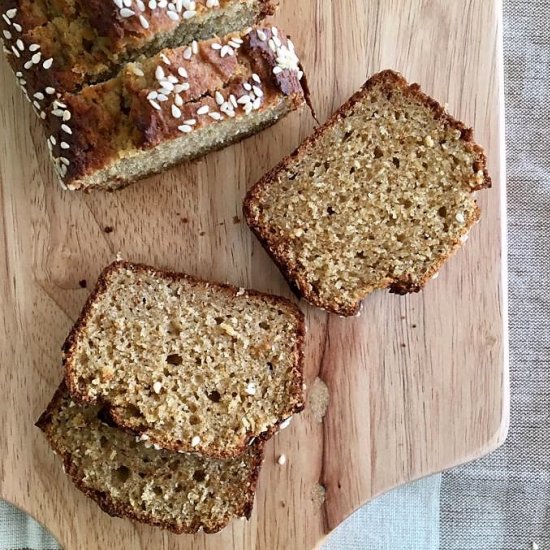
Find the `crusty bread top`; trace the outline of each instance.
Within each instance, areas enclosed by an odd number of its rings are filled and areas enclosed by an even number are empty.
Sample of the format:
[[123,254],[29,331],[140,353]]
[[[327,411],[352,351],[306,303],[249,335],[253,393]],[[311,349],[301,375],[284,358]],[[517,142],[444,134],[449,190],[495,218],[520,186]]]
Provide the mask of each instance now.
[[115,262],[105,269],[65,344],[63,360],[67,385],[74,399],[81,403],[104,403],[115,423],[167,449],[201,453],[205,456],[223,458],[243,453],[252,439],[268,439],[287,418],[304,408],[303,375],[304,316],[296,306],[286,299],[224,285],[202,282],[182,274],[167,272],[138,264]]
[[275,7],[273,0],[187,0],[176,2],[157,1],[153,10],[148,2],[128,1],[113,0],[0,0],[0,28],[8,57],[20,83],[39,114],[58,94],[76,91],[86,85],[103,81],[117,72],[120,65],[142,53],[152,55],[164,47],[178,46],[185,40],[204,38],[237,30],[242,25],[252,25],[273,12]]
[[472,194],[491,185],[483,149],[474,143],[472,130],[446,113],[443,107],[393,71],[385,71],[376,75],[290,156],[280,162],[249,191],[244,206],[245,219],[295,290],[315,306],[346,316],[359,313],[361,300],[371,291],[383,287],[400,294],[420,290],[454,251],[460,247],[480,213]]
[[118,77],[101,84],[89,87],[76,94],[67,94],[53,103],[46,120],[50,149],[59,175],[69,188],[76,188],[78,180],[109,165],[115,160],[133,156],[135,150],[152,148],[162,142],[180,137],[224,120],[267,109],[282,97],[286,97],[297,106],[304,102],[304,94],[300,82],[303,76],[292,42],[277,29],[265,27],[193,44],[172,50],[165,50],[152,58],[127,65]]
[[236,517],[250,517],[253,505],[255,490],[263,456],[262,442],[257,442],[248,448],[243,456],[227,461],[203,458],[193,454],[184,454],[155,449],[154,446],[112,426],[99,406],[77,407],[62,384],[36,424],[46,436],[54,452],[62,458],[65,471],[79,489],[99,504],[104,511],[113,516],[125,517],[167,529],[177,533],[195,533],[201,529],[208,533],[218,532]]

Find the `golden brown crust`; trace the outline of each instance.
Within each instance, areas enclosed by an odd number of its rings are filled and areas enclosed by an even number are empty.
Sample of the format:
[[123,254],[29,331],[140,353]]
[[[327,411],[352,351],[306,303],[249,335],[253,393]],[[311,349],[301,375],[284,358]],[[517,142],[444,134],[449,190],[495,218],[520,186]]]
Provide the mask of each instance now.
[[[345,317],[358,315],[361,309],[361,300],[352,306],[333,303],[329,304],[322,300],[315,294],[307,290],[309,286],[299,273],[294,270],[290,258],[275,251],[271,244],[270,229],[257,224],[253,211],[253,205],[258,201],[263,189],[275,182],[279,173],[284,172],[295,158],[307,156],[314,145],[330,128],[345,117],[355,104],[361,101],[372,89],[381,84],[387,86],[389,90],[398,88],[416,99],[432,111],[435,118],[443,121],[447,125],[459,131],[463,141],[469,143],[476,155],[475,171],[483,171],[483,182],[471,190],[475,191],[491,187],[492,183],[488,172],[486,155],[482,147],[474,143],[472,130],[446,112],[444,108],[435,100],[422,92],[418,84],[410,85],[402,75],[392,70],[385,70],[373,76],[321,126],[316,129],[297,149],[267,173],[249,191],[244,201],[243,212],[248,225],[277,266],[296,294],[315,306]],[[460,248],[461,242],[457,240],[453,245],[452,253],[442,259],[419,282],[413,282],[405,278],[393,281],[388,284],[390,292],[401,295],[420,291],[454,252]],[[477,213],[465,227],[465,234],[478,221],[480,213],[478,208]]]
[[[282,69],[275,74],[274,70],[278,67],[278,55],[268,45],[274,30],[267,28],[256,28],[248,34],[233,34],[221,39],[200,42],[191,56],[189,46],[166,51],[152,59],[125,68],[117,78],[96,86],[89,87],[77,94],[66,94],[53,104],[46,121],[47,132],[50,137],[50,149],[63,182],[72,189],[87,188],[101,185],[88,183],[87,178],[119,161],[121,156],[130,157],[139,151],[149,150],[169,141],[186,136],[181,129],[189,119],[193,122],[189,137],[196,131],[216,124],[231,117],[240,117],[250,113],[240,101],[259,90],[251,112],[259,113],[273,109],[285,98],[288,110],[299,108],[305,100],[297,70]],[[160,94],[162,101],[155,95],[164,88],[157,76],[159,69],[166,79],[170,78],[180,91],[168,90]],[[221,55],[222,48],[236,40],[244,42],[230,55]],[[283,47],[289,43],[281,31],[275,30]],[[226,105],[217,103],[221,93],[231,112],[227,112]],[[208,111],[199,115],[201,107]],[[258,39],[258,32],[262,33],[263,40]]]
[[[38,114],[59,94],[78,91],[84,86],[104,81],[116,73],[124,63],[144,53],[152,54],[169,45],[175,46],[197,37],[206,38],[205,32],[195,18],[185,19],[179,13],[177,17],[167,8],[147,9],[142,14],[134,7],[136,15],[128,17],[121,16],[121,11],[112,0],[57,0],[0,0],[0,26],[9,60],[21,86],[29,98]],[[214,16],[218,10],[228,10],[239,3],[251,5],[254,16],[248,24],[259,23],[263,18],[275,12],[276,4],[271,0],[220,0],[220,7],[206,8],[206,0],[196,0],[196,12],[200,16],[210,11]],[[227,28],[224,32],[233,31],[237,28]],[[36,63],[30,61],[38,55]]]
[[[79,404],[91,404],[97,402],[79,386],[74,373],[76,346],[91,315],[93,305],[101,298],[108,288],[110,276],[122,268],[131,270],[137,273],[145,271],[158,277],[174,281],[183,281],[202,286],[205,282],[185,274],[155,268],[145,265],[116,260],[102,272],[79,317],[70,332],[63,346],[63,363],[65,371],[65,383],[73,399]],[[279,431],[280,425],[287,419],[283,417],[278,424],[259,434],[247,433],[242,436],[242,444],[233,450],[228,450],[222,445],[216,448],[191,447],[189,443],[176,441],[166,438],[160,438],[148,432],[147,427],[137,430],[129,424],[122,412],[105,400],[102,405],[111,421],[122,429],[137,435],[147,434],[151,442],[165,449],[176,451],[193,452],[200,451],[201,455],[223,459],[230,458],[243,453],[252,440],[256,439],[266,441]],[[305,406],[303,390],[304,371],[305,316],[297,306],[285,298],[263,293],[253,290],[246,290],[244,295],[257,297],[282,309],[295,320],[296,332],[294,351],[295,362],[289,377],[292,381],[290,395],[287,395],[289,406],[287,418],[303,410]],[[214,288],[230,297],[243,296],[242,289],[226,284],[208,282],[209,288]]]
[[[102,510],[111,516],[125,518],[171,531],[177,534],[194,534],[202,530],[208,534],[219,532],[228,525],[227,521],[222,521],[205,525],[196,522],[190,529],[173,522],[159,521],[145,514],[140,514],[129,504],[114,501],[108,493],[87,486],[79,469],[74,462],[70,453],[63,449],[55,446],[55,442],[50,433],[52,419],[67,391],[66,383],[62,382],[56,391],[50,403],[35,424],[46,436],[53,450],[62,460],[65,473],[69,476],[76,487],[87,496],[96,502]],[[242,508],[236,511],[235,517],[245,517],[249,520],[253,509],[257,484],[264,455],[264,442],[257,440],[254,444],[254,461],[250,469],[249,484],[246,489],[246,497],[243,501]]]

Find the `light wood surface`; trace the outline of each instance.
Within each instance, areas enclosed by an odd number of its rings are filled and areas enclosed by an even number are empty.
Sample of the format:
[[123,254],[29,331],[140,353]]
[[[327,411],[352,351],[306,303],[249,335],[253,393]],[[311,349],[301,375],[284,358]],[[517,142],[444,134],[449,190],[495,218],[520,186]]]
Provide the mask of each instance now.
[[[295,114],[259,136],[200,161],[113,194],[80,195],[62,192],[54,182],[40,126],[19,91],[5,62],[0,62],[0,297],[0,366],[3,388],[0,403],[0,496],[20,506],[48,526],[66,549],[311,550],[358,506],[395,486],[480,456],[502,444],[508,422],[506,336],[505,269],[503,253],[504,199],[501,45],[501,8],[497,0],[284,0],[275,20],[292,35],[306,67],[319,119],[323,120],[363,83],[367,76],[385,67],[400,70],[476,129],[476,138],[487,148],[495,189],[478,194],[484,215],[467,244],[423,293],[402,298],[379,291],[366,300],[362,317],[344,320],[302,305],[308,317],[307,386],[319,375],[329,387],[330,406],[322,424],[307,410],[269,444],[252,521],[238,521],[217,536],[176,536],[106,516],[70,484],[34,423],[61,379],[60,347],[89,292],[78,284],[85,279],[91,287],[101,269],[119,252],[126,258],[289,296],[287,285],[241,221],[241,202],[247,188],[312,130],[314,123],[308,113]],[[318,483],[327,489],[324,503],[318,498]],[[276,463],[282,452],[289,458],[285,467]]]

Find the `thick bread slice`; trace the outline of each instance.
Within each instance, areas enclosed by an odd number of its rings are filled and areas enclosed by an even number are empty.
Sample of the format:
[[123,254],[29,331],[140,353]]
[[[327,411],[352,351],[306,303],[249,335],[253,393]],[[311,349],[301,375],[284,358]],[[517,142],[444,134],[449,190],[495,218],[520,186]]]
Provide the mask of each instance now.
[[186,0],[178,2],[155,2],[154,8],[150,2],[101,0],[0,0],[0,26],[7,56],[21,86],[39,114],[59,94],[78,91],[85,86],[107,80],[116,74],[124,63],[136,59],[141,55],[151,57],[164,48],[172,48],[198,40],[224,35],[253,25],[275,11],[273,0]]
[[283,32],[271,27],[209,40],[172,50],[165,50],[155,57],[127,65],[116,78],[73,94],[67,94],[53,103],[46,119],[49,148],[62,183],[70,189],[115,189],[181,162],[196,158],[240,140],[272,124],[305,103],[304,92],[300,83],[303,75],[291,41],[285,38]]
[[224,285],[201,282],[185,275],[167,272],[137,264],[116,261],[104,271],[64,346],[64,362],[67,385],[73,397],[80,403],[104,403],[116,424],[137,434],[143,434],[153,443],[168,449],[199,453],[205,456],[224,458],[242,454],[253,439],[270,437],[288,417],[303,409],[303,364],[304,316],[298,308],[285,299]]
[[125,517],[180,533],[195,533],[201,529],[208,533],[218,532],[236,517],[251,517],[255,491],[262,460],[262,443],[258,442],[248,448],[243,456],[229,460],[219,460],[155,449],[152,445],[109,425],[99,406],[77,407],[62,384],[47,409],[36,424],[45,434],[54,452],[62,458],[65,471],[79,489],[96,502],[104,511],[113,516]]
[[491,185],[483,149],[473,142],[472,131],[446,113],[443,107],[395,72],[386,71],[376,75],[292,154],[267,174],[248,193],[244,206],[246,221],[296,291],[314,305],[346,317],[359,313],[361,300],[373,290],[384,288],[399,294],[419,291],[436,273],[445,261],[461,245],[480,214],[473,192]]

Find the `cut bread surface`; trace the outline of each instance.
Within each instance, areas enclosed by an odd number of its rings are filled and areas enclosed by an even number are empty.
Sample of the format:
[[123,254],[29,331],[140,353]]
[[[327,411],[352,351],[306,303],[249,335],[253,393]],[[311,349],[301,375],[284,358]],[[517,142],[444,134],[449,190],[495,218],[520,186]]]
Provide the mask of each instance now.
[[143,434],[152,442],[164,448],[198,453],[213,457],[230,457],[244,452],[251,440],[258,437],[266,439],[278,429],[279,424],[303,408],[303,357],[304,317],[298,308],[285,299],[227,286],[198,281],[184,275],[166,272],[138,264],[116,262],[105,270],[64,346],[64,362],[68,388],[76,400],[83,403],[104,403],[116,424],[137,434]]
[[167,529],[177,533],[194,533],[202,529],[208,533],[218,532],[236,517],[250,517],[258,477],[262,460],[262,442],[250,446],[242,456],[227,460],[210,459],[191,454],[156,449],[149,443],[109,425],[99,406],[77,407],[62,383],[37,425],[45,434],[53,450],[62,458],[65,470],[77,487],[96,502],[106,512],[114,516],[125,517]]
[[386,71],[374,76],[324,125],[253,187],[245,200],[244,211],[248,224],[294,288],[313,305],[346,316],[358,313],[362,299],[374,290],[389,287],[392,292],[405,293],[420,290],[464,240],[471,227],[479,218],[480,212],[473,195],[474,191],[490,186],[484,151],[473,142],[472,131],[446,113],[438,103],[421,92],[417,85],[409,85],[402,76],[392,71]]

